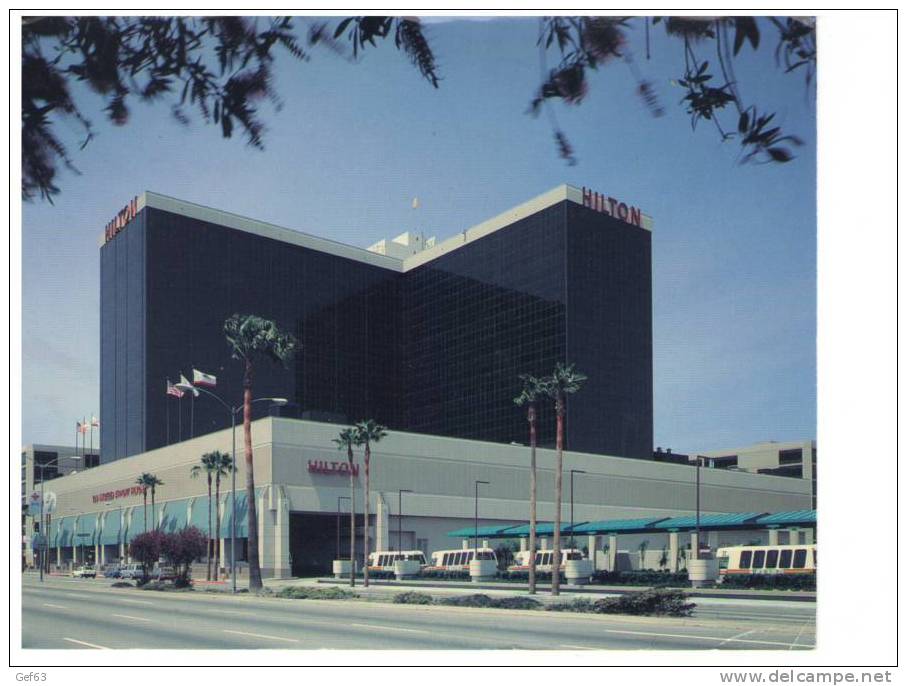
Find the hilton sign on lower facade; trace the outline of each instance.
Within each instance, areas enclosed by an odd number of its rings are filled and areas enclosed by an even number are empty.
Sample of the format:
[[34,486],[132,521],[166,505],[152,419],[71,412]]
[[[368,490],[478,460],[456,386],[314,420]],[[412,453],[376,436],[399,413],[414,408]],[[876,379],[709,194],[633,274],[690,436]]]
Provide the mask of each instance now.
[[[349,462],[335,461],[308,460],[308,471],[311,473],[349,475],[351,468]],[[359,464],[352,463],[352,475],[358,478],[359,470]]]

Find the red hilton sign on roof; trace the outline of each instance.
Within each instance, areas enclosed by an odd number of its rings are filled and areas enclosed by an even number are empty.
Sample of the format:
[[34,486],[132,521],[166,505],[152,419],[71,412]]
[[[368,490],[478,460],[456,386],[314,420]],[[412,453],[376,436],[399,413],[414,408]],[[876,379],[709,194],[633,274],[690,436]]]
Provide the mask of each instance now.
[[583,187],[582,189],[583,201],[584,206],[594,210],[608,215],[635,226],[642,228],[642,214],[640,209],[636,207],[630,206],[616,199]]
[[114,218],[105,226],[105,243],[109,241],[117,235],[138,213],[138,197],[134,197],[124,208],[120,210]]

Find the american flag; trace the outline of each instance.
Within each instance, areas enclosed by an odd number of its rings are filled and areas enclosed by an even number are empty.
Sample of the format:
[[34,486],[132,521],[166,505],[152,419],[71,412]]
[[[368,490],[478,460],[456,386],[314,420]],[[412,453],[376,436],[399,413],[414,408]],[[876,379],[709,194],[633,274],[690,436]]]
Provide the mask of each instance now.
[[166,394],[172,396],[179,398],[183,397],[184,393],[183,391],[179,389],[172,385],[172,384],[168,379],[167,383],[167,387]]

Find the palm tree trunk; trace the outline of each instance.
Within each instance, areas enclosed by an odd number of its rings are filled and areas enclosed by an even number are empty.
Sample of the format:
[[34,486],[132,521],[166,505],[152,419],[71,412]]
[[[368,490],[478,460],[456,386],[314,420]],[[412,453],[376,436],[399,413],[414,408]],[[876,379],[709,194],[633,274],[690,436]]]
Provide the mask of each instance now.
[[152,524],[155,531],[157,531],[158,527],[155,514],[155,488],[152,484],[151,491],[152,515]]
[[369,530],[370,508],[370,447],[368,442],[366,442],[364,456],[365,480],[364,515],[364,562],[363,585],[369,587],[369,564],[370,542]]
[[144,531],[148,533],[147,520],[147,490],[143,488],[143,504],[144,526]]
[[355,588],[355,485],[353,469],[353,457],[352,448],[348,447],[348,459],[350,467],[350,490],[351,494],[350,499],[350,559],[351,563],[350,580],[350,586]]
[[211,511],[211,491],[212,481],[210,473],[207,476],[208,498],[208,522],[206,548],[206,566],[207,570],[206,579],[210,581],[211,579],[211,524],[212,520]]
[[560,577],[560,558],[561,548],[560,541],[562,490],[563,433],[564,417],[563,399],[559,397],[556,402],[557,424],[556,447],[555,496],[555,519],[553,540],[551,594],[555,596],[559,595]]
[[221,538],[220,533],[221,526],[219,505],[220,501],[219,495],[220,491],[220,474],[218,473],[215,480],[216,487],[215,492],[215,514],[215,527],[216,531],[214,545],[213,581],[217,581],[219,576],[220,550],[220,542]]
[[253,468],[253,459],[251,435],[252,393],[252,374],[253,370],[251,361],[246,360],[245,367],[243,405],[243,419],[247,498],[248,505],[247,510],[249,587],[249,591],[259,591],[262,587],[262,583],[259,557],[257,511],[255,499],[255,486]]
[[530,475],[530,510],[529,549],[529,594],[536,594],[536,567],[535,560],[537,517],[537,486],[536,463],[536,447],[537,443],[536,426],[536,412],[534,404],[529,404],[528,419],[530,427],[530,444],[531,452]]

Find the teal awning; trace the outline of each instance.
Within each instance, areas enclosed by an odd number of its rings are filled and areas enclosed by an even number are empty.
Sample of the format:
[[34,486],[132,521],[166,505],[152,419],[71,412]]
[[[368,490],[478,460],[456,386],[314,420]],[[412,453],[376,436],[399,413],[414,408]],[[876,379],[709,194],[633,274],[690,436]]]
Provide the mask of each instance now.
[[[236,529],[235,534],[237,538],[246,538],[248,535],[247,518],[248,514],[247,497],[245,492],[237,492],[236,497]],[[231,531],[232,513],[233,505],[231,493],[227,492],[223,502],[224,514],[221,534],[224,539],[231,538]],[[261,517],[262,513],[256,513]]]
[[181,530],[187,526],[189,499],[184,500],[170,501],[163,504],[164,509],[160,527],[160,531],[170,533],[174,533]]
[[[138,535],[145,532],[145,510],[142,505],[131,507],[131,513],[125,535],[125,542],[129,543]],[[153,528],[151,507],[149,503],[147,508],[148,526],[149,530]]]
[[[196,527],[204,533],[208,532],[208,508],[209,500],[207,495],[194,498],[191,510],[191,515],[188,522],[190,526]],[[217,508],[214,507],[215,499],[212,494],[211,503],[211,530],[210,537],[213,538],[216,531]],[[223,503],[223,496],[221,496],[221,502]],[[229,505],[229,496],[227,500]]]
[[[768,513],[760,512],[746,512],[742,513],[701,514],[699,520],[700,528],[716,529],[741,528],[756,526],[755,520]],[[695,529],[697,524],[695,515],[691,515],[665,519],[654,524],[652,528],[656,530],[684,530]]]
[[94,546],[96,542],[98,523],[98,513],[83,514],[78,517],[74,540],[74,545],[79,546]]
[[[512,527],[506,532],[509,537],[525,537],[529,536],[529,532],[530,526],[528,524]],[[537,536],[553,536],[554,532],[554,524],[550,522],[537,523],[536,530]],[[570,522],[566,522],[561,524],[561,534],[569,534],[571,530]],[[586,523],[584,522],[576,522],[575,526]]]
[[613,533],[643,533],[651,530],[653,525],[668,518],[663,517],[659,518],[651,518],[620,519],[595,521],[576,526],[573,531],[574,534],[578,534],[595,535]]
[[52,518],[47,531],[48,543],[48,547],[57,547],[57,541],[60,531],[59,520],[55,518]]
[[75,531],[76,519],[74,516],[69,516],[57,520],[58,527],[57,540],[57,547],[68,547],[72,546]]
[[756,523],[762,526],[803,526],[816,524],[816,510],[799,510],[797,511],[789,511],[770,514],[757,519]]
[[122,521],[122,510],[118,509],[106,512],[102,522],[102,527],[99,539],[99,543],[103,545],[114,545],[120,543],[120,537]]
[[505,537],[505,533],[512,529],[517,528],[513,525],[492,525],[490,526],[479,526],[477,529],[473,526],[463,528],[446,534],[450,537],[454,537],[467,538],[475,536],[487,538],[500,538]]

